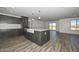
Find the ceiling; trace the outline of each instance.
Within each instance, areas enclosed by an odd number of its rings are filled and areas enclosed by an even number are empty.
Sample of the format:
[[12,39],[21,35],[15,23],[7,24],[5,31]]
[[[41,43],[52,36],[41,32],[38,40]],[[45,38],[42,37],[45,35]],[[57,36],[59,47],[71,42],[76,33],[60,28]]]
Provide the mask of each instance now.
[[24,16],[33,18],[38,19],[38,17],[42,18],[39,20],[56,20],[60,19],[65,18],[78,17],[79,15],[79,8],[77,7],[0,7],[0,13],[10,14],[18,16]]

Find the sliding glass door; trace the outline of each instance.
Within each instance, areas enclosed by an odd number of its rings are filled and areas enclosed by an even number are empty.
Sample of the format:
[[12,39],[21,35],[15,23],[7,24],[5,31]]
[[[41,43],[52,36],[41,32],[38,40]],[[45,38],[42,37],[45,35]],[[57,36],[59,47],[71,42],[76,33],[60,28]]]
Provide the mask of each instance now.
[[56,30],[56,23],[49,23],[49,30]]
[[71,30],[76,30],[76,20],[71,20]]
[[71,30],[79,30],[79,20],[71,20]]

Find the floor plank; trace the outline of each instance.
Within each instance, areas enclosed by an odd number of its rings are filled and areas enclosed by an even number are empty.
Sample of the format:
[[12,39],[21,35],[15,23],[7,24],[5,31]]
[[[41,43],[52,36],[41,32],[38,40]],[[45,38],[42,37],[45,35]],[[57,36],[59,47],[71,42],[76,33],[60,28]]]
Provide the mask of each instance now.
[[[0,51],[3,52],[45,52],[54,51],[53,46],[49,40],[46,44],[45,44],[42,46],[40,46],[30,41],[22,36],[18,37],[16,37],[5,40],[0,40]],[[6,42],[7,42],[7,43],[6,44]]]
[[[65,40],[59,39],[57,39],[56,43],[57,44],[53,45],[53,42],[49,41],[43,45],[41,46],[38,45],[25,38],[23,37],[25,36],[18,36],[20,37],[16,37],[4,40],[0,40],[0,52],[72,52],[73,50],[71,45],[69,41],[70,40],[65,39],[67,40],[63,39]],[[75,47],[74,49],[76,50]]]

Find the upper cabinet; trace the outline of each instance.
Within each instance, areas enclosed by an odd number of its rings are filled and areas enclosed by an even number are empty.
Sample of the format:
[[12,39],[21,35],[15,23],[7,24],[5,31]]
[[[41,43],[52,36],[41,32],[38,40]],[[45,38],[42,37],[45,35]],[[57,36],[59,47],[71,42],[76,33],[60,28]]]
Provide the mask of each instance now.
[[26,17],[22,16],[21,19],[23,27],[24,28],[29,28],[28,23],[28,17]]
[[10,16],[4,15],[0,15],[0,23],[4,23],[15,24],[20,24],[21,23],[20,18],[18,18]]

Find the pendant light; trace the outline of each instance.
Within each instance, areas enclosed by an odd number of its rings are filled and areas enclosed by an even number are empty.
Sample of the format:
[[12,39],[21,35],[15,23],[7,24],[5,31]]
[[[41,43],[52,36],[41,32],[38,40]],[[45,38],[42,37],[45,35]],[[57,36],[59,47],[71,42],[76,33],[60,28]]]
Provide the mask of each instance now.
[[40,10],[38,10],[39,15],[38,20],[40,20],[41,19],[40,14]]

